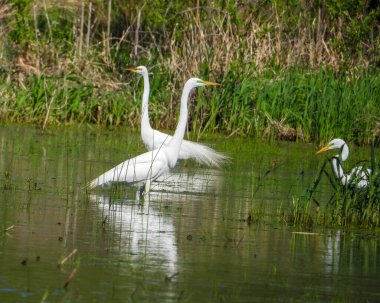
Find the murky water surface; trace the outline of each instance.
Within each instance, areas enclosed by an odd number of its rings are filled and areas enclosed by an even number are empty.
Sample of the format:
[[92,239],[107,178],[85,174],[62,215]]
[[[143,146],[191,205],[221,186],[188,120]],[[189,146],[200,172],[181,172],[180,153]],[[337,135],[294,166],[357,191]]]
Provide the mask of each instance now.
[[[309,185],[324,158],[315,155],[316,146],[292,143],[266,143],[243,139],[227,139],[209,140],[215,148],[229,153],[233,160],[221,170],[202,167],[190,161],[181,163],[173,172],[154,185],[150,198],[141,203],[135,200],[135,189],[123,188],[114,196],[109,191],[86,193],[85,186],[88,181],[122,161],[144,151],[138,134],[125,131],[105,131],[95,128],[51,129],[44,133],[29,126],[0,126],[0,302],[257,302],[270,301],[301,302],[380,301],[380,257],[379,235],[378,231],[297,228],[287,225],[284,219],[294,196],[300,194]],[[369,157],[368,151],[353,149],[357,156]],[[247,218],[251,210],[254,215],[251,223]]]

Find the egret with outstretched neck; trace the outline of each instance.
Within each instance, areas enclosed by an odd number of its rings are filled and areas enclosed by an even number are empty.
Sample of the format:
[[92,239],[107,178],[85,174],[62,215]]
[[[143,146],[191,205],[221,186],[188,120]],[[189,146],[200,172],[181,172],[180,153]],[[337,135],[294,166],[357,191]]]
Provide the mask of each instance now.
[[[147,68],[144,66],[128,68],[127,70],[137,73],[143,76],[144,84],[144,90],[142,100],[141,136],[145,146],[150,151],[156,149],[162,145],[166,145],[170,142],[171,136],[161,132],[152,128],[149,121],[149,102],[150,86],[148,72]],[[202,144],[186,140],[182,140],[178,159],[187,159],[191,158],[196,160],[197,162],[211,166],[219,167],[230,158],[222,153],[216,151],[209,147]]]
[[347,143],[341,139],[337,138],[332,140],[325,146],[316,153],[318,154],[330,150],[339,149],[340,153],[334,156],[331,160],[334,173],[337,179],[341,181],[342,185],[352,185],[358,188],[363,188],[368,186],[368,178],[371,173],[371,169],[366,169],[361,166],[358,166],[352,169],[350,173],[346,174],[340,164],[340,159],[342,162],[346,161],[349,155],[349,149]]
[[144,185],[145,192],[149,192],[151,182],[163,174],[167,172],[176,165],[180,151],[181,145],[186,128],[188,116],[187,102],[190,93],[193,88],[204,86],[220,86],[217,83],[206,81],[196,78],[191,78],[185,83],[181,98],[181,103],[179,121],[175,132],[173,136],[167,136],[162,144],[153,150],[123,162],[91,181],[88,188],[93,188],[113,183],[123,183],[130,185],[140,186]]

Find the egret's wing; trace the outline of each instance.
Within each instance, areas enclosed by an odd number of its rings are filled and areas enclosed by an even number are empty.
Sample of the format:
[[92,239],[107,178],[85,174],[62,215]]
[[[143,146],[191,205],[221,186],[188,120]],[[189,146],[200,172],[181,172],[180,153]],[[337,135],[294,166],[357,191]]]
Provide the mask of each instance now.
[[193,158],[198,162],[210,166],[219,167],[223,164],[229,161],[230,158],[224,154],[220,152],[218,152],[211,148],[205,145],[191,141],[183,140],[181,146],[179,155],[179,159],[184,159]]
[[362,188],[367,186],[369,181],[369,177],[371,174],[371,170],[369,169],[367,169],[361,166],[357,166],[352,169],[348,177],[349,182],[359,188]]
[[89,187],[92,188],[115,182],[120,182],[130,184],[141,183],[145,183],[148,179],[153,180],[157,178],[160,175],[168,170],[168,166],[166,158],[164,154],[156,150],[154,151],[145,153],[134,158],[127,160],[123,162],[101,175],[96,178],[90,182]]

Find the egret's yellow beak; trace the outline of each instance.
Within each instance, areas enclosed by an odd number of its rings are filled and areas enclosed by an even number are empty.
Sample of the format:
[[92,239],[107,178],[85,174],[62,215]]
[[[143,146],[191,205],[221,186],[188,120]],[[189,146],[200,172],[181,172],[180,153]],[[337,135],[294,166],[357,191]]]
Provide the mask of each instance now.
[[220,84],[218,83],[208,81],[204,81],[204,84],[210,86],[220,86]]
[[139,68],[135,67],[131,67],[126,69],[129,71],[134,72],[135,72],[139,70]]
[[328,150],[329,150],[330,146],[328,145],[324,147],[315,153],[318,154],[324,152]]

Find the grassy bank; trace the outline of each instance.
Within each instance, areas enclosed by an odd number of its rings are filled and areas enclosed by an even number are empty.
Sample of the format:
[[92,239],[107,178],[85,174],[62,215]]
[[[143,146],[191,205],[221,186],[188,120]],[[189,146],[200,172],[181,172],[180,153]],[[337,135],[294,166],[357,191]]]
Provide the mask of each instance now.
[[[253,71],[242,76],[239,71],[230,71],[222,79],[212,79],[222,83],[222,87],[214,90],[200,90],[197,103],[191,102],[189,128],[197,138],[204,133],[217,133],[278,138],[288,140],[315,141],[326,140],[333,137],[342,137],[348,140],[354,139],[357,144],[366,144],[380,135],[380,74],[376,71],[359,71],[350,75],[337,75],[331,70],[308,71],[296,69],[289,69],[276,72],[270,70],[259,72]],[[24,87],[16,84],[3,82],[1,89],[1,118],[8,121],[31,122],[42,125],[76,123],[97,123],[104,126],[114,126],[139,127],[142,90],[143,84],[139,76],[125,74],[119,83],[113,82],[99,84],[72,76],[57,78],[42,76],[30,76]],[[153,68],[150,116],[154,126],[163,129],[175,129],[181,86],[168,71]]]
[[380,85],[379,68],[380,56],[379,31],[380,5],[375,3],[344,1],[280,1],[243,3],[239,4],[234,1],[212,1],[206,4],[201,1],[191,4],[179,0],[163,1],[68,1],[2,0],[0,4],[0,59],[1,65],[0,88],[0,118],[4,121],[30,122],[39,124],[44,128],[50,124],[83,123],[95,123],[105,126],[139,127],[142,84],[138,76],[126,73],[126,66],[147,65],[152,73],[151,94],[151,118],[155,127],[174,130],[180,93],[184,81],[193,76],[220,82],[224,86],[217,90],[200,90],[198,98],[190,104],[189,128],[196,140],[206,133],[220,132],[229,135],[244,135],[306,141],[319,141],[341,136],[348,140],[355,139],[358,144],[367,143],[380,134],[379,96]]

